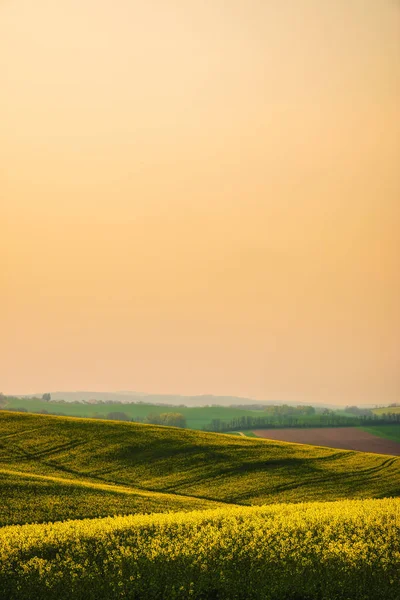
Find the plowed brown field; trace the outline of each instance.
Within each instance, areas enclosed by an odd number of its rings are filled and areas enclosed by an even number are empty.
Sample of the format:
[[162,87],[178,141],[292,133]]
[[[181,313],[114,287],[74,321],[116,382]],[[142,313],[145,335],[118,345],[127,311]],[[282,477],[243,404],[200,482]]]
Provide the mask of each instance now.
[[302,428],[272,429],[254,430],[254,434],[259,437],[275,440],[305,444],[324,446],[341,449],[345,449],[391,455],[400,456],[400,443],[375,436],[358,428],[348,427],[342,427],[340,428]]

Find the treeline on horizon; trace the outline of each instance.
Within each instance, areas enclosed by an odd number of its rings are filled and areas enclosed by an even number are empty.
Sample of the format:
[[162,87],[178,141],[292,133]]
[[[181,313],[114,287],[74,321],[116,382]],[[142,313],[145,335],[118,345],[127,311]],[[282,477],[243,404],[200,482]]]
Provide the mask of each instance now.
[[363,425],[375,425],[400,424],[400,413],[385,413],[381,415],[377,415],[368,409],[360,409],[355,406],[346,407],[344,411],[349,415],[344,415],[332,410],[326,409],[318,413],[313,406],[300,406],[294,407],[286,405],[266,407],[263,416],[244,416],[233,418],[228,421],[221,419],[213,419],[209,426],[204,427],[204,431],[217,432],[227,432],[237,430],[249,429],[305,427],[351,427]]
[[[311,427],[347,427],[396,424],[400,424],[400,412],[390,412],[391,407],[398,407],[394,404],[387,407],[388,412],[377,415],[372,410],[351,406],[339,411],[307,405],[292,406],[284,404],[282,405],[264,405],[261,411],[258,407],[257,415],[242,415],[226,418],[214,418],[200,428],[204,431],[222,433],[227,433],[239,430]],[[111,420],[188,428],[187,420],[191,417],[178,411],[180,407],[190,411],[193,407],[159,404],[153,404],[148,406],[167,409],[174,408],[174,411],[164,412],[153,410],[144,416],[130,415],[123,411],[123,403],[112,401],[100,401],[95,404],[105,407],[114,404],[115,409],[108,412],[97,412],[89,416],[67,414],[59,410],[51,410],[53,404],[79,405],[84,404],[93,406],[93,402],[84,401],[80,402],[76,401],[68,402],[58,400],[53,401],[50,394],[43,394],[42,398],[35,397],[30,399],[45,401],[45,408],[34,410],[22,406],[7,407],[7,400],[18,400],[18,397],[5,396],[0,393],[0,409],[16,412],[20,412],[58,416],[74,416],[85,418]],[[196,407],[205,411],[218,405]],[[232,408],[238,409],[237,406],[227,407],[218,407],[228,412]],[[146,404],[139,400],[138,405]]]

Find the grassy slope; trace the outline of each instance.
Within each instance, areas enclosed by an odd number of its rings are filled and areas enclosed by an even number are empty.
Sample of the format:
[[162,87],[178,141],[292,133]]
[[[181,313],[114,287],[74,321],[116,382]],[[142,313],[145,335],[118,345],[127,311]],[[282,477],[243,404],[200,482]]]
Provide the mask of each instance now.
[[[199,508],[206,507],[208,501],[236,504],[255,504],[395,496],[400,495],[400,458],[264,440],[137,424],[1,412],[0,417],[0,469],[3,475],[2,504],[9,507],[9,516],[3,514],[3,522],[30,522],[39,520],[58,520],[73,514],[78,518],[94,515],[106,497],[106,508],[96,514],[123,514],[143,511],[143,496],[137,492],[155,492],[169,495],[160,497],[148,494],[147,511]],[[83,482],[132,488],[136,495],[93,486],[90,492],[78,483]],[[73,486],[64,490],[65,502],[60,502],[60,486]],[[47,493],[48,512],[40,508]],[[58,479],[29,478],[29,473]],[[22,495],[14,493],[17,481]],[[25,490],[31,501],[25,502]]]
[[9,398],[6,402],[5,408],[24,408],[29,412],[39,412],[42,410],[46,410],[50,412],[63,414],[67,416],[86,417],[94,417],[100,413],[105,418],[108,413],[113,412],[122,412],[128,415],[132,419],[145,419],[148,415],[152,413],[156,414],[170,412],[179,412],[185,416],[189,428],[200,430],[209,425],[213,419],[220,419],[226,421],[244,416],[261,416],[265,413],[261,411],[238,409],[227,407],[199,407],[159,406],[152,404],[136,404],[114,403],[94,404],[59,402],[52,401],[49,403],[39,399],[27,399]]
[[394,441],[400,442],[400,424],[394,424],[390,425],[386,425],[376,426],[367,427],[369,426],[361,427],[361,429],[373,435]]

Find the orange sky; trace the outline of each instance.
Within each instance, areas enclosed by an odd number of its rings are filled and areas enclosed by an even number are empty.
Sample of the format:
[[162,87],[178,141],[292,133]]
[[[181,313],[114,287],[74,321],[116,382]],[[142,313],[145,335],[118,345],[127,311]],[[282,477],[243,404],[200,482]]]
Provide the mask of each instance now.
[[99,390],[127,389],[162,393],[242,395],[280,401],[383,402],[400,400],[400,8],[395,0],[295,0],[203,0],[107,1],[103,0],[0,0],[0,289],[0,392],[13,393],[82,389]]

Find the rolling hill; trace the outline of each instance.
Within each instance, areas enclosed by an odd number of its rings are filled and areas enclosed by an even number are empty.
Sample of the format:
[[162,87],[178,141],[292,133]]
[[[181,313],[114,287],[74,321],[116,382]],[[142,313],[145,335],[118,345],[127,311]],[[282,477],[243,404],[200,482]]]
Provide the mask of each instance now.
[[351,498],[380,498],[400,495],[400,458],[349,451],[180,429],[130,423],[15,413],[2,411],[0,415],[0,482],[3,501],[0,516],[2,524],[38,522],[120,514],[213,508],[222,505],[256,505],[287,502],[328,501]]

